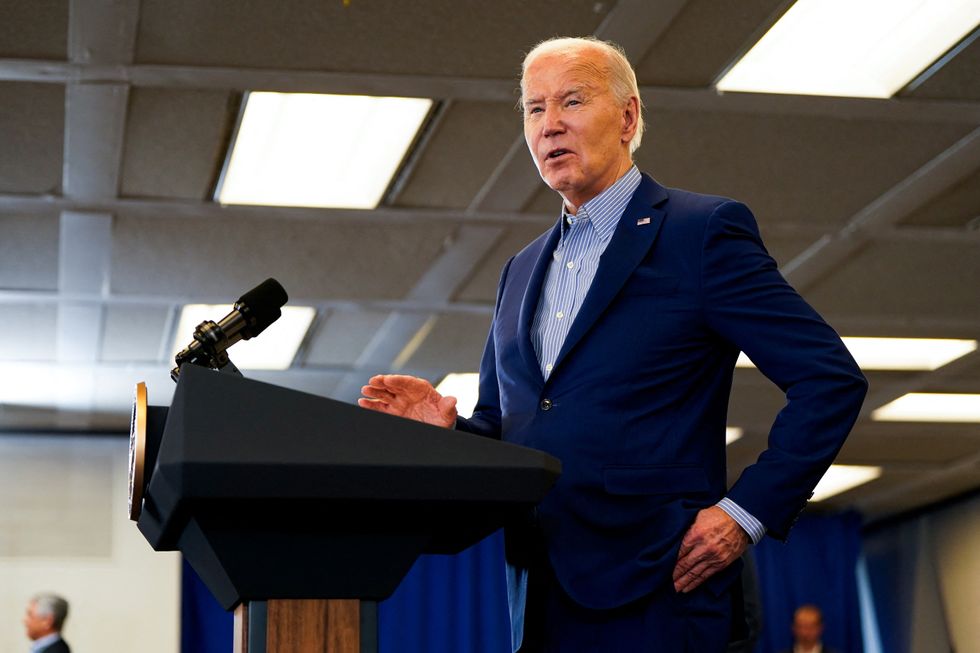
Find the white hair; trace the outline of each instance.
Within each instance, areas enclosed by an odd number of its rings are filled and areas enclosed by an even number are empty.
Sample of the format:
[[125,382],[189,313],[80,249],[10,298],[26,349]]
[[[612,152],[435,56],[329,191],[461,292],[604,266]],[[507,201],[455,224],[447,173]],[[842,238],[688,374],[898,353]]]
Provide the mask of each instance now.
[[588,37],[560,37],[544,40],[533,47],[525,56],[522,67],[521,85],[522,105],[523,101],[525,76],[530,63],[538,57],[544,54],[565,56],[569,58],[577,57],[584,50],[600,51],[604,56],[605,65],[594,72],[607,81],[610,91],[619,103],[625,105],[631,97],[636,97],[638,105],[637,129],[628,147],[631,154],[639,148],[645,128],[643,117],[643,106],[639,91],[635,73],[623,50],[619,45],[609,41],[604,41],[590,36]]
[[55,594],[47,593],[43,593],[33,596],[32,601],[35,606],[34,613],[38,616],[53,616],[53,629],[60,632],[68,613],[69,605],[65,599]]

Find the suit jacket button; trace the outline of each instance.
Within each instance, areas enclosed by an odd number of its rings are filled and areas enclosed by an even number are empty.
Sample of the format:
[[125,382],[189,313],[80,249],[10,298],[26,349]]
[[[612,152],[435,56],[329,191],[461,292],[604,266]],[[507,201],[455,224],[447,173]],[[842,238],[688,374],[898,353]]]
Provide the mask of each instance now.
[[546,398],[541,401],[540,406],[541,410],[547,411],[551,409],[553,404],[551,400]]

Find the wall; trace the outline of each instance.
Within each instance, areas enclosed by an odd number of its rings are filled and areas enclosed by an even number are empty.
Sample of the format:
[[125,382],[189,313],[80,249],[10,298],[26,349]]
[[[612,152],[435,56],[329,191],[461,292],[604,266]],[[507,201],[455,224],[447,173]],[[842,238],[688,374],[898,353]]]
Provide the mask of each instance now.
[[927,513],[874,529],[866,535],[864,547],[884,651],[895,653],[934,653],[938,651],[955,651],[959,653],[980,653],[980,621],[977,610],[980,602],[980,497],[976,495],[941,507]]
[[46,589],[64,595],[72,604],[64,635],[75,651],[163,653],[176,653],[179,649],[180,554],[153,552],[128,517],[127,438],[86,436],[0,435],[0,651],[26,651],[28,644],[21,621],[26,604],[32,594]]

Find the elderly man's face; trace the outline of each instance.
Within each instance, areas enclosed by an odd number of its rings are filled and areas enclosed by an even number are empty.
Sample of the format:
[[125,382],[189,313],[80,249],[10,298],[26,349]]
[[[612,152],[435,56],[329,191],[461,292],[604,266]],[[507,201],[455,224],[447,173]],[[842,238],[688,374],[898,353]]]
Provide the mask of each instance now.
[[541,176],[549,186],[561,194],[572,212],[610,186],[632,166],[628,145],[636,130],[639,103],[633,98],[624,106],[612,95],[607,82],[598,72],[603,54],[585,49],[573,59],[552,54],[543,54],[533,60],[524,75],[524,131],[529,150]]
[[53,632],[53,615],[38,616],[37,611],[37,607],[36,602],[31,601],[27,607],[23,621],[26,631],[27,637],[33,641]]

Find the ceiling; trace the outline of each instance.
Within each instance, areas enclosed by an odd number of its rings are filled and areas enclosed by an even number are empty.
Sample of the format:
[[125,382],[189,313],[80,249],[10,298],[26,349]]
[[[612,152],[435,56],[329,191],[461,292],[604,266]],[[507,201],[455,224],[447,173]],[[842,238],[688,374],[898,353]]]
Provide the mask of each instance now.
[[[280,279],[295,304],[317,307],[317,318],[291,369],[249,376],[350,402],[370,374],[396,369],[438,380],[449,371],[476,371],[489,321],[500,267],[509,256],[555,222],[560,202],[540,181],[526,152],[515,102],[521,54],[543,37],[594,33],[622,44],[637,67],[649,128],[636,162],[666,185],[739,198],[753,207],[768,246],[785,275],[842,335],[978,338],[980,318],[980,38],[889,100],[717,93],[712,84],[788,7],[786,0],[661,0],[434,1],[410,5],[394,0],[229,0],[107,3],[96,0],[5,0],[0,6],[0,392],[0,430],[105,432],[125,430],[134,382],[147,380],[152,404],[170,402],[169,355],[179,306],[189,302],[228,303],[267,277]],[[436,108],[377,211],[220,206],[211,199],[247,89],[434,97]],[[869,411],[911,390],[980,392],[980,352],[931,373],[872,372],[869,401],[838,462],[883,465],[882,478],[825,502],[830,508],[852,507],[875,520],[980,488],[980,425],[873,423]],[[783,396],[756,371],[739,369],[729,419],[747,434],[728,448],[733,477],[759,453]],[[49,399],[29,405],[8,398],[33,383],[43,383]]]

